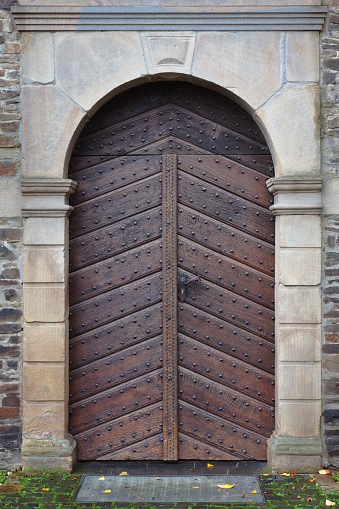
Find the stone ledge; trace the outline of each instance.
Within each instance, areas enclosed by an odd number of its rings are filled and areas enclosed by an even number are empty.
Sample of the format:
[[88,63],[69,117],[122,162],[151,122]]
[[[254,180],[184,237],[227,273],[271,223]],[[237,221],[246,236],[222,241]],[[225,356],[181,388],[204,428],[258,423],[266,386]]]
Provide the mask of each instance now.
[[313,438],[293,437],[280,437],[274,432],[268,441],[268,461],[273,473],[291,472],[306,473],[310,473],[318,471],[322,463],[322,446],[320,437]]
[[53,471],[70,472],[75,461],[76,441],[71,435],[68,435],[66,439],[44,439],[24,438],[22,446],[23,468],[24,472],[35,471]]
[[68,216],[73,209],[68,203],[68,197],[75,191],[77,184],[75,181],[68,179],[23,179],[21,188],[22,192],[22,213],[23,217],[53,217]]
[[291,215],[308,214],[321,214],[322,210],[322,201],[321,197],[322,181],[321,177],[280,177],[269,179],[266,183],[268,189],[275,197],[275,203],[270,208],[273,214],[278,215],[287,214]]
[[210,31],[241,30],[317,30],[321,30],[325,20],[327,8],[323,6],[257,7],[208,7],[194,7],[184,6],[180,8],[144,6],[124,7],[73,7],[51,6],[14,6],[12,11],[18,31],[36,31],[65,30],[77,31],[90,30],[110,31],[181,30]]

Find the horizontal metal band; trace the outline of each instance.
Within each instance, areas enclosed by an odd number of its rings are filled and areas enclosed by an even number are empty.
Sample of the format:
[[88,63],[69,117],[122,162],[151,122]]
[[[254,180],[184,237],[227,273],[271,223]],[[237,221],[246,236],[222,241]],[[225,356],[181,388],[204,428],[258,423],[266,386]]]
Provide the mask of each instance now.
[[96,31],[132,31],[173,30],[177,31],[186,30],[202,31],[277,30],[321,30],[325,20],[327,8],[322,6],[258,8],[208,8],[210,9],[195,8],[193,12],[189,7],[178,9],[158,7],[89,7],[15,6],[11,9],[18,31]]

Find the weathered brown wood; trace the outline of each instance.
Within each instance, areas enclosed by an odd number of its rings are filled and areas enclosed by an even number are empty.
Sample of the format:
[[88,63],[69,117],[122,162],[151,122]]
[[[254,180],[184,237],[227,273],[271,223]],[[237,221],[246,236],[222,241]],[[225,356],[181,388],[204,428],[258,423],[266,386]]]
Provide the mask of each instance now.
[[151,373],[138,377],[131,381],[124,383],[117,387],[103,391],[99,394],[70,405],[70,432],[76,436],[78,433],[86,431],[99,425],[129,414],[137,409],[145,408],[150,405],[162,400],[162,371],[161,369]]
[[94,334],[92,330],[70,340],[70,369],[72,370],[93,361],[123,350],[128,347],[160,334],[161,334],[162,304],[160,303],[120,319],[118,319],[104,326],[96,328]]
[[163,253],[163,369],[164,383],[163,438],[163,459],[167,461],[174,461],[178,459],[178,407],[177,374],[178,366],[177,359],[178,355],[177,340],[178,331],[177,310],[177,218],[177,156],[168,154],[163,157],[162,172],[163,197],[162,218],[163,235],[162,239]]
[[[86,451],[86,456],[84,459],[88,460],[97,458],[99,452],[101,456],[118,451],[123,451],[126,447],[149,438],[153,434],[157,434],[162,433],[162,416],[161,403],[157,403],[132,413],[127,416],[120,417],[104,425],[99,426],[84,433],[77,435],[77,444],[80,450]],[[100,437],[100,451],[98,451],[98,437]]]
[[[268,209],[273,201],[265,186],[265,178],[273,176],[272,159],[262,134],[249,114],[227,97],[184,82],[157,82],[127,91],[111,100],[89,120],[74,148],[70,164],[70,177],[79,182],[71,201],[75,209],[70,219],[70,394],[70,432],[78,439],[78,459],[126,460],[131,459],[265,459],[267,438],[274,428],[274,232],[274,219]],[[185,287],[185,301],[177,305],[177,275],[195,279]],[[178,328],[181,333],[179,395],[177,386]],[[179,160],[178,191],[175,177],[177,156]],[[180,415],[178,436],[178,402]]]
[[[262,436],[225,420],[201,409],[190,405],[181,401],[179,409],[179,418],[180,432],[185,435],[196,436],[199,441],[211,445],[221,451],[231,455],[237,454],[235,459],[239,458],[249,460],[253,459],[266,461],[267,455],[267,447],[264,439],[262,441]],[[220,459],[214,457],[210,452],[209,459]]]
[[217,416],[256,432],[264,437],[270,436],[272,423],[274,420],[270,406],[264,403],[255,400],[225,386],[206,377],[191,371],[180,366],[179,371],[179,399]]

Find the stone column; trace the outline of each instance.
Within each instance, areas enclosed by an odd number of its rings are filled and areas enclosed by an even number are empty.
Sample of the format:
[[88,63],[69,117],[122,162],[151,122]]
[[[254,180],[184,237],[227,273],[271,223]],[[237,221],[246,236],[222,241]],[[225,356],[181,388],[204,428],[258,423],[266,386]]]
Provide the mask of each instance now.
[[72,209],[68,204],[68,197],[75,191],[76,183],[67,179],[23,179],[22,187],[23,201],[22,209],[24,221],[23,274],[24,309],[23,378],[23,467],[25,471],[33,470],[70,471],[74,462],[75,450],[75,441],[68,433],[68,237],[68,216]]
[[320,433],[321,405],[321,220],[321,195],[322,179],[315,177],[283,177],[269,179],[267,183],[268,189],[275,195],[275,202],[271,209],[276,216],[276,336],[276,429],[268,443],[268,458],[272,472],[308,472],[317,471],[321,465],[322,451]]

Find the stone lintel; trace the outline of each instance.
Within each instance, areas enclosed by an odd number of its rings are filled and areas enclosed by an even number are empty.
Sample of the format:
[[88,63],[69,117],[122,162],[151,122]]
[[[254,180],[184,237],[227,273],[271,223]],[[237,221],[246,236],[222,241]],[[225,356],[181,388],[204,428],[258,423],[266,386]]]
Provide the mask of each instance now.
[[164,7],[160,6],[108,6],[104,7],[52,6],[17,6],[11,7],[18,31],[39,31],[62,30],[81,31],[85,30],[118,31],[173,30],[177,31],[186,30],[202,31],[277,30],[281,31],[288,30],[321,30],[327,13],[327,7],[314,5],[302,6],[275,6],[253,7],[249,6],[225,7],[209,6],[208,8],[201,6]]
[[286,214],[290,215],[321,214],[322,210],[322,200],[321,196],[322,182],[322,177],[299,177],[285,177],[271,178],[266,182],[268,190],[275,196],[275,203],[270,208],[273,214],[278,215]]
[[76,189],[77,183],[70,179],[45,179],[41,178],[35,179],[31,179],[27,178],[22,180],[22,213],[23,217],[57,217],[68,216],[73,209],[68,203],[68,198]]
[[308,473],[317,472],[321,468],[322,460],[322,452],[321,437],[306,438],[302,437],[280,437],[274,432],[268,441],[268,462],[273,473],[291,472]]
[[41,471],[70,472],[75,461],[75,456],[76,440],[69,434],[66,439],[52,439],[30,438],[24,438],[22,445],[23,469],[25,472],[34,471]]

